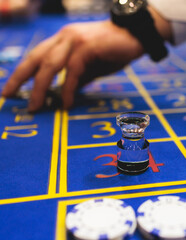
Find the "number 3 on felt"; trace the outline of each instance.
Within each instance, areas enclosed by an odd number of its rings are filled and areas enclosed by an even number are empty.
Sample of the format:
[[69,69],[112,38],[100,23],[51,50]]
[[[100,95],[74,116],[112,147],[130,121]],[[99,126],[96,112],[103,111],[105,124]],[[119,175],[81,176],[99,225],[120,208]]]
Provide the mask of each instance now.
[[107,134],[98,135],[96,134],[92,135],[93,138],[105,138],[113,136],[116,132],[116,130],[112,127],[112,123],[107,121],[98,121],[100,122],[96,122],[91,125],[91,127],[95,127],[100,126],[99,130],[105,132],[105,131],[110,133]]

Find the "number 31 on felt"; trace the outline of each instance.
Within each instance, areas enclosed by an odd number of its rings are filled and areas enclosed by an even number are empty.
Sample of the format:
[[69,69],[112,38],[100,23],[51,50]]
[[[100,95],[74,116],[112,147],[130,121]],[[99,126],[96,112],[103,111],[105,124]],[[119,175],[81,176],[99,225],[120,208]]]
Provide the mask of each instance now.
[[99,130],[103,132],[105,132],[105,131],[109,133],[105,134],[104,133],[99,135],[95,134],[91,136],[94,138],[105,138],[113,136],[116,132],[116,130],[112,127],[112,123],[107,121],[99,121],[94,123],[90,126],[93,127],[98,127],[100,126]]

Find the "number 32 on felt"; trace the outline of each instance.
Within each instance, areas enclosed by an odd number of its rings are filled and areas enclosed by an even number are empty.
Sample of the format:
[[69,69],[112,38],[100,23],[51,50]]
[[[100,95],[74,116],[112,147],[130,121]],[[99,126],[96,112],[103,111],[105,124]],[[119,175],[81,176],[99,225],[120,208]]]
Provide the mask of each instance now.
[[[99,130],[103,132],[103,133],[99,135],[95,134],[91,136],[94,138],[105,138],[113,136],[116,132],[116,130],[112,127],[112,123],[107,121],[99,121],[94,123],[90,126],[93,127],[98,127],[100,126]],[[104,134],[104,132],[107,132],[107,134]]]

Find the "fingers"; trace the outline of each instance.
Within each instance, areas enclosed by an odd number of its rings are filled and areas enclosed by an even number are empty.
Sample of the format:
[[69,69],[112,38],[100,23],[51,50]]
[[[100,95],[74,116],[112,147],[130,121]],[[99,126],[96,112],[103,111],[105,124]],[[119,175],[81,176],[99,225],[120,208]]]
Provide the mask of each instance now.
[[73,74],[75,73],[69,71],[67,74],[66,81],[63,87],[62,93],[62,97],[63,107],[64,109],[68,109],[73,105],[74,101],[74,97],[76,89],[77,89],[78,81],[79,76],[77,74]]
[[65,109],[69,109],[73,104],[74,100],[74,96],[79,84],[79,81],[81,77],[85,71],[87,63],[88,63],[90,58],[91,58],[91,52],[88,47],[89,46],[82,46],[72,54],[69,60],[67,67],[67,74],[65,82],[63,86],[62,93],[63,108]]
[[5,97],[9,97],[14,96],[16,92],[23,83],[35,74],[34,86],[32,91],[28,110],[32,112],[39,110],[42,106],[44,102],[46,95],[47,90],[52,82],[53,78],[63,67],[67,67],[67,75],[65,83],[62,92],[62,98],[65,109],[69,108],[73,104],[75,92],[78,86],[78,82],[81,77],[85,71],[86,64],[92,61],[91,51],[89,41],[85,41],[74,32],[71,32],[67,27],[66,31],[60,32],[49,39],[39,44],[19,66],[10,78],[4,88],[2,94]]
[[44,61],[42,61],[40,68],[35,78],[34,86],[32,92],[30,101],[28,109],[30,112],[36,111],[42,107],[43,106],[46,95],[47,90],[49,87],[52,81],[54,76],[63,68],[69,57],[71,50],[71,41],[63,41],[65,42],[61,42],[54,47],[45,57]]
[[12,75],[4,87],[3,92],[2,90],[2,95],[7,98],[15,95],[16,92],[23,83],[31,77],[32,77],[38,68],[39,65],[42,60],[43,56],[51,49],[54,44],[58,42],[60,38],[58,34],[57,34],[52,37],[46,40],[40,44],[34,49],[32,51],[26,58],[17,68],[15,72]]

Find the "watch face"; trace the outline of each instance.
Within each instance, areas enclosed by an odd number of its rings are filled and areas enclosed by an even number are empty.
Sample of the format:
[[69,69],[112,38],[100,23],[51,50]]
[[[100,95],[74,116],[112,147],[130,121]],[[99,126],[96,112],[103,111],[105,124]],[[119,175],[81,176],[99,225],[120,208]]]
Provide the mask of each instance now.
[[145,7],[147,3],[146,0],[113,0],[113,5],[112,10],[115,14],[120,15],[128,15],[136,13],[137,11],[143,7]]

